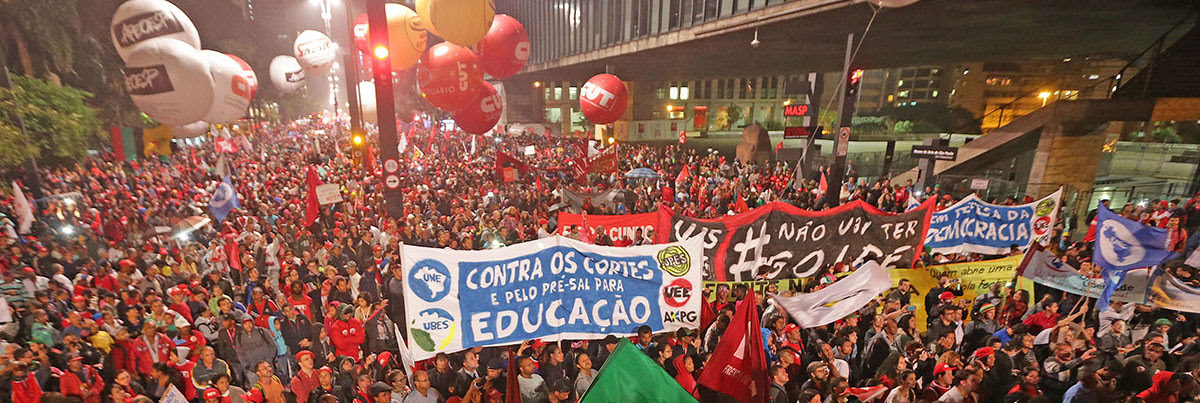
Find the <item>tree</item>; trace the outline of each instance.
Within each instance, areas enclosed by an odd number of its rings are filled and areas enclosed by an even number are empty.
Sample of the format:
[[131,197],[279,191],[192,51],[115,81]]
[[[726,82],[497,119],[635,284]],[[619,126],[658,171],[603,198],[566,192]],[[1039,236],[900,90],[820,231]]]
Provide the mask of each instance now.
[[974,117],[971,112],[959,107],[951,107],[944,104],[934,103],[923,103],[921,104],[898,107],[889,106],[882,109],[881,113],[893,122],[906,121],[912,121],[914,132],[923,132],[927,130],[936,132],[957,133],[981,133],[980,120]]
[[[36,158],[43,164],[56,164],[72,162],[84,158],[93,142],[104,139],[96,109],[88,105],[88,100],[92,95],[88,92],[21,75],[12,75],[13,89],[0,89],[0,163],[0,169],[13,168],[29,157]],[[15,112],[19,112],[25,126],[24,135],[17,124]]]

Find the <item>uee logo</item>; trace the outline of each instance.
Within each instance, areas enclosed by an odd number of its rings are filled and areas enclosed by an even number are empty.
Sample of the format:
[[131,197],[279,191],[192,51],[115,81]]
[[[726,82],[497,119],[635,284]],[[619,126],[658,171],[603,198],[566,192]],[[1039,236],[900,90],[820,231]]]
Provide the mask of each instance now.
[[680,308],[687,304],[691,297],[693,287],[691,283],[685,279],[680,278],[675,280],[662,290],[664,302],[669,306],[675,308]]

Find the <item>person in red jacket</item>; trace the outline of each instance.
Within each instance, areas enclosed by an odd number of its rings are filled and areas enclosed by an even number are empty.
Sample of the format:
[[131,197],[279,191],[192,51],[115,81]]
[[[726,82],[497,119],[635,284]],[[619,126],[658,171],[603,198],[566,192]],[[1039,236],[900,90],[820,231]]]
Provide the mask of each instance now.
[[360,352],[360,345],[365,342],[365,331],[362,322],[352,316],[353,307],[348,304],[342,304],[338,307],[336,319],[331,322],[327,331],[335,348],[336,355],[352,357],[358,359]]
[[192,372],[200,356],[190,359],[188,358],[190,351],[188,347],[181,346],[171,349],[169,356],[168,365],[180,373],[180,378],[187,381],[183,382],[184,388],[182,392],[188,400],[194,400],[198,393],[194,385],[190,380],[193,379]]
[[133,373],[138,373],[139,367],[137,360],[135,341],[129,338],[129,331],[124,327],[120,327],[113,336],[115,341],[112,346],[110,351],[111,363],[113,373],[118,373],[124,370]]
[[176,348],[171,338],[157,331],[156,325],[151,321],[147,321],[143,324],[142,331],[142,335],[135,340],[134,345],[134,352],[137,356],[137,373],[146,379],[150,377],[151,366],[155,363],[167,361],[171,350]]
[[27,364],[18,361],[13,367],[11,377],[11,386],[12,392],[11,401],[14,403],[41,403],[42,389],[33,374],[28,372]]
[[105,384],[99,374],[93,367],[84,364],[82,356],[75,356],[68,361],[68,370],[63,373],[59,378],[60,386],[60,393],[69,396],[79,396],[84,403],[99,403],[103,400],[101,394],[104,388]]

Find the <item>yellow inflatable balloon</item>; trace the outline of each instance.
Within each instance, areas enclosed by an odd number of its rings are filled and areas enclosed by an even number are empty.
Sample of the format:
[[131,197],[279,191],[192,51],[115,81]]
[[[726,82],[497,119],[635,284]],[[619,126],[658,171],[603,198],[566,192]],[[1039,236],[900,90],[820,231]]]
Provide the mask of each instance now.
[[387,3],[385,9],[388,25],[388,52],[391,62],[391,67],[396,70],[408,68],[416,64],[426,48],[427,34],[421,18],[411,9],[399,4]]
[[452,43],[464,46],[474,46],[486,35],[489,30],[495,14],[495,8],[493,0],[417,0],[415,5],[419,15],[429,31]]
[[144,154],[148,157],[153,153],[160,155],[171,155],[171,150],[170,145],[173,138],[173,132],[170,126],[166,125],[161,125],[156,127],[143,129],[143,141],[145,145]]

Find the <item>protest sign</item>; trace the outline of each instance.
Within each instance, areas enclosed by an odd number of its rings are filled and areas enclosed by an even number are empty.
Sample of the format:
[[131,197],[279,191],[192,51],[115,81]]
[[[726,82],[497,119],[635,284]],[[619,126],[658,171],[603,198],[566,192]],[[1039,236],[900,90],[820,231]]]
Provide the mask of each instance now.
[[637,326],[646,325],[656,332],[699,327],[702,247],[699,238],[677,243],[620,248],[595,246],[559,236],[554,236],[494,250],[465,251],[402,246],[403,271],[406,280],[405,305],[408,321],[405,325],[414,359],[424,360],[440,352],[454,352],[473,347],[513,344],[536,338],[549,341],[635,334]]
[[1045,198],[1026,204],[1011,206],[1005,206],[987,203],[972,194],[943,210],[934,213],[924,243],[935,252],[956,253],[1006,254],[1014,244],[1022,251],[1035,241],[1045,245],[1051,237],[1056,220],[1062,188]]
[[[1039,284],[1070,293],[1097,299],[1101,294],[1106,284],[1100,275],[1098,267],[1088,265],[1086,273],[1065,263],[1056,256],[1038,245],[1033,245],[1025,256],[1019,269],[1021,276]],[[1150,272],[1149,268],[1131,270],[1122,283],[1113,294],[1112,299],[1125,302],[1146,303],[1146,288]]]
[[625,238],[635,241],[638,235],[637,230],[642,230],[641,237],[647,237],[653,242],[658,213],[647,213],[627,215],[607,215],[581,214],[559,211],[557,223],[560,235],[564,228],[583,225],[598,233],[597,227],[603,227],[606,234],[613,240]]
[[715,219],[695,219],[673,212],[669,206],[660,205],[658,239],[664,242],[699,236],[704,241],[705,279],[712,281],[744,281],[760,279],[805,278],[836,262],[849,262],[856,266],[874,258],[884,268],[909,267],[918,256],[926,233],[933,204],[931,199],[914,210],[898,214],[885,213],[862,201],[854,201],[838,207],[821,211],[803,210],[784,202],[773,202],[741,214]]
[[[1195,271],[1184,266],[1173,270],[1154,270],[1153,278],[1147,293],[1148,301],[1160,308],[1196,313],[1200,313],[1200,282],[1195,275]],[[1115,299],[1119,292],[1136,277],[1136,273],[1146,269],[1136,269],[1129,272],[1113,298]],[[1136,287],[1138,285],[1134,284],[1130,286]]]
[[[992,283],[1008,284],[1016,277],[1017,269],[1022,260],[1023,254],[1010,257],[985,261],[951,264],[912,269],[893,269],[888,271],[893,287],[898,286],[901,279],[907,279],[911,282],[913,290],[923,293],[938,285],[937,278],[944,273],[952,279],[956,279],[964,294],[958,300],[964,299],[973,300],[978,295],[987,293]],[[926,322],[924,299],[923,295],[919,297],[912,297],[910,303],[916,307],[915,313],[922,328]],[[1033,296],[1032,282],[1023,281],[1018,284],[1018,289],[1025,289]]]
[[615,211],[619,203],[623,203],[627,209],[631,209],[637,202],[638,196],[635,192],[624,189],[611,189],[601,192],[586,193],[563,189],[562,192],[562,201],[569,204],[572,212],[579,212],[589,198],[593,206],[603,206],[607,208],[611,211]]
[[319,205],[325,205],[337,203],[343,201],[341,192],[340,191],[340,184],[329,184],[317,185],[315,189]]
[[887,271],[875,262],[868,262],[844,278],[818,291],[790,296],[770,294],[779,306],[787,312],[801,328],[810,328],[825,325],[841,319],[850,314],[855,313],[889,288],[890,280]]

